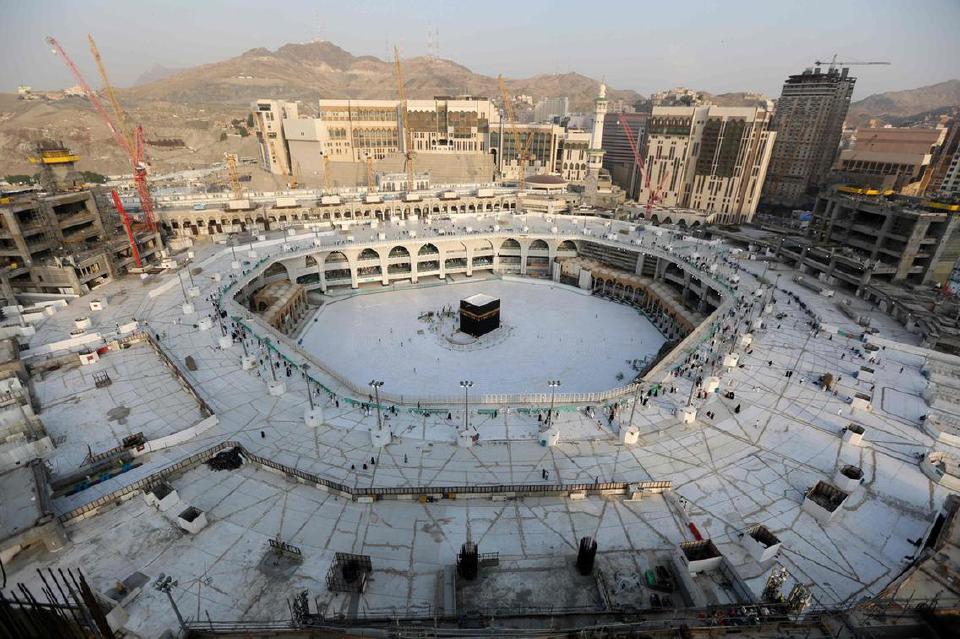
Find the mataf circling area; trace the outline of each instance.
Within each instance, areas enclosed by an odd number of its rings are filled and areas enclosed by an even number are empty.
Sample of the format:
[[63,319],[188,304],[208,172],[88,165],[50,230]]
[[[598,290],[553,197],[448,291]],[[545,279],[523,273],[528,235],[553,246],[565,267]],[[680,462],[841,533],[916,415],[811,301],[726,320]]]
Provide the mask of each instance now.
[[[665,339],[637,309],[588,295],[572,287],[541,281],[491,279],[396,291],[375,291],[325,303],[301,336],[303,348],[327,366],[361,386],[373,377],[384,381],[384,390],[410,397],[450,395],[457,393],[457,379],[473,380],[477,393],[543,393],[548,379],[563,379],[562,391],[569,393],[597,392],[624,385],[638,373],[633,365],[655,355]],[[501,298],[501,327],[477,339],[459,339],[457,312],[459,300],[476,293],[482,293]],[[452,316],[441,316],[452,308]]]

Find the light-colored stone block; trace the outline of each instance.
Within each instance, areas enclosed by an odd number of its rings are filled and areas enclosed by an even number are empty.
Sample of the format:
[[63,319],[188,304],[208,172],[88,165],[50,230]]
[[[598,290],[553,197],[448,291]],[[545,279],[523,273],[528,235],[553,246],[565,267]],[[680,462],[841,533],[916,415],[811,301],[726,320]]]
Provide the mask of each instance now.
[[177,524],[188,533],[195,534],[199,533],[208,523],[204,512],[193,506],[189,506],[181,512],[177,517]]
[[539,434],[539,442],[541,446],[548,447],[553,447],[558,445],[560,440],[560,430],[554,426],[544,431]]

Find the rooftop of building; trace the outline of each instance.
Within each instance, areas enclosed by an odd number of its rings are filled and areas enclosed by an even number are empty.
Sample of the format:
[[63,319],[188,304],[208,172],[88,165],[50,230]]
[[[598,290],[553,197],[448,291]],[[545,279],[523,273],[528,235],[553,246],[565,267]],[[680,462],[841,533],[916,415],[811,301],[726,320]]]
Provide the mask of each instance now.
[[0,473],[0,529],[0,541],[22,533],[34,527],[39,519],[44,515],[42,505],[45,501],[38,492],[43,488],[37,485],[37,478],[33,464],[24,464],[10,470]]

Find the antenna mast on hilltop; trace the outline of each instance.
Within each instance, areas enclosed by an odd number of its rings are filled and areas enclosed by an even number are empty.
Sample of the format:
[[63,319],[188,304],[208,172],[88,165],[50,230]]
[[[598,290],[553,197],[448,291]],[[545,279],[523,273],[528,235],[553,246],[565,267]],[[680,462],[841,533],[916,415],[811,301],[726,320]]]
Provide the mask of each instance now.
[[437,62],[440,58],[439,28],[434,26],[435,27],[428,27],[427,36],[427,49],[428,57],[431,62]]

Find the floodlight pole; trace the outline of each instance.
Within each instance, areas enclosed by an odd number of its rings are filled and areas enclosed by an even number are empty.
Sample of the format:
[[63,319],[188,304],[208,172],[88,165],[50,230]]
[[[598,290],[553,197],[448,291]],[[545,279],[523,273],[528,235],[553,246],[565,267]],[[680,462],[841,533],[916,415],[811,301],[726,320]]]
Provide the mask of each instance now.
[[556,390],[561,384],[560,380],[550,380],[546,383],[551,389],[551,398],[550,409],[548,415],[547,424],[552,425],[555,398]]
[[377,418],[378,430],[382,430],[382,420],[379,396],[379,388],[383,386],[384,382],[379,380],[371,380],[369,384],[374,390],[376,404],[377,414]]
[[473,386],[473,382],[468,380],[460,381],[460,386],[464,389],[465,395],[464,403],[465,407],[464,418],[464,430],[468,430],[469,426],[469,408],[468,397],[469,389]]
[[182,278],[182,270],[178,270],[178,278],[181,288],[183,296],[184,302],[185,304],[189,301],[185,287]]
[[187,630],[186,625],[182,616],[171,593],[172,590],[179,582],[161,573],[152,585],[155,590],[166,594],[178,620],[180,626],[183,631]]
[[276,371],[270,350],[270,346],[271,342],[269,338],[264,338],[267,348],[267,355],[268,365],[271,371],[273,380],[275,382],[277,382]]
[[302,366],[302,370],[307,391],[310,407],[311,412],[315,409],[314,402],[312,396],[312,392],[310,386],[310,379],[308,373],[310,366],[308,362],[304,362]]
[[639,398],[642,387],[642,382],[636,382],[635,385],[636,387],[628,425],[628,426],[632,426],[636,408]]

